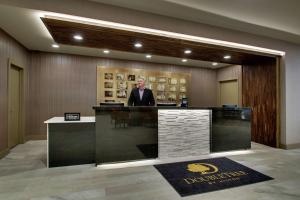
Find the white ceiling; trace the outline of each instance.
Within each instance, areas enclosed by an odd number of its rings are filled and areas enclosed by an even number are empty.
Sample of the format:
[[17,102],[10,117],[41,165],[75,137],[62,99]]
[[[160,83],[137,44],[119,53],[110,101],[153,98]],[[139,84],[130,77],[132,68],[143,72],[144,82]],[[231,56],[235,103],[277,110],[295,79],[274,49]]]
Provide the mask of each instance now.
[[296,43],[300,43],[300,0],[150,0],[87,0],[90,1],[113,5],[157,14],[208,24],[232,29],[266,36],[288,41]]
[[31,50],[36,50],[40,51],[53,52],[73,54],[100,57],[113,58],[129,60],[134,60],[146,62],[162,63],[169,64],[189,66],[197,67],[216,68],[228,66],[231,64],[220,63],[216,66],[212,66],[212,63],[198,60],[193,60],[189,59],[186,63],[181,62],[181,58],[176,58],[170,57],[153,55],[151,59],[146,59],[144,54],[132,53],[130,52],[112,51],[108,55],[103,53],[101,49],[82,47],[66,45],[60,45],[59,49],[52,48],[51,46],[54,42],[52,37],[44,25],[40,18],[41,16],[49,14],[49,12],[35,10],[16,7],[6,6],[0,6],[0,27],[12,36],[27,48]]

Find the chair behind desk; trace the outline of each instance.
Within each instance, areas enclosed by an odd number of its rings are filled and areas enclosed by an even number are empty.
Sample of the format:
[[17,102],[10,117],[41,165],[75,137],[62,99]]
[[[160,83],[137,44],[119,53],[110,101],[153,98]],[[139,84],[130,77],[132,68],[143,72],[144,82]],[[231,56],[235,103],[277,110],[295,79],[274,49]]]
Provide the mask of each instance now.
[[[119,126],[122,127],[120,126],[126,127],[128,119],[128,113],[125,113],[117,111],[112,111],[111,114],[111,123],[114,123],[115,128]],[[104,102],[99,104],[101,105],[99,106],[104,107],[124,107],[124,103],[108,102]]]
[[178,105],[175,103],[157,103],[157,107],[175,107]]

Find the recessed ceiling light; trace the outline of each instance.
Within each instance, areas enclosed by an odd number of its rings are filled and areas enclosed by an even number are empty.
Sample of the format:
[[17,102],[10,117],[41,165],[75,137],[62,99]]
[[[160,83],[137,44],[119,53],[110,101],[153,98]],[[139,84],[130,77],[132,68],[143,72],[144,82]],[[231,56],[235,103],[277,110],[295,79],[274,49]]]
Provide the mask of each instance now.
[[180,61],[184,62],[187,62],[187,59],[183,59]]
[[133,45],[137,48],[141,48],[143,45],[140,43],[136,43]]
[[52,44],[52,47],[55,48],[59,48],[59,45],[57,44]]
[[183,52],[186,54],[191,54],[192,52],[192,51],[188,49]]
[[111,52],[108,50],[103,50],[103,53],[108,54]]
[[153,56],[149,54],[148,53],[145,57],[149,59]]
[[77,40],[83,40],[83,37],[80,35],[74,35],[73,38]]
[[230,59],[232,57],[230,55],[226,55],[225,54],[224,59]]
[[212,64],[213,66],[217,66],[219,64],[217,62],[213,62]]

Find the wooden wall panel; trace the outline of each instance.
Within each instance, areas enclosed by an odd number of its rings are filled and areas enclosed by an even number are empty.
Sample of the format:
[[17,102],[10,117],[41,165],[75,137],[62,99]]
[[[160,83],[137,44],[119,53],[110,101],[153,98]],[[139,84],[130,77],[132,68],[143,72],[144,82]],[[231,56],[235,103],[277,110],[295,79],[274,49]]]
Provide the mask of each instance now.
[[96,64],[95,60],[91,58],[68,55],[32,52],[31,57],[30,80],[30,100],[29,108],[32,112],[28,112],[27,119],[27,132],[31,137],[34,135],[45,134],[46,126],[42,123],[48,119],[55,116],[63,116],[64,112],[81,112],[82,116],[90,115],[94,115],[92,107],[96,102]]
[[[6,33],[0,28],[0,155],[3,150],[7,149],[8,143],[7,145],[8,137],[8,81],[7,77],[8,71],[8,63],[9,59],[15,64],[24,67],[25,71],[27,77],[28,56],[29,54],[26,49],[15,40]],[[25,102],[27,97],[26,93],[28,86],[27,82],[24,83],[25,91]],[[25,78],[26,81],[26,77]]]
[[230,66],[222,68],[218,68],[217,71],[217,91],[216,89],[217,95],[217,100],[218,106],[221,106],[219,102],[220,102],[220,92],[219,86],[220,86],[219,82],[222,81],[234,80],[235,78],[238,82],[238,102],[239,102],[238,106],[241,106],[242,104],[242,67],[239,65],[234,65]]
[[142,69],[154,71],[184,72],[192,74],[191,82],[189,91],[194,91],[190,94],[191,100],[190,102],[192,106],[216,106],[216,100],[215,90],[216,80],[216,71],[211,69],[198,68],[141,62],[90,57],[84,56],[61,54],[52,53],[32,52],[31,55],[30,80],[30,97],[29,108],[30,112],[27,113],[27,126],[26,133],[32,136],[46,135],[46,126],[43,122],[48,119],[55,116],[63,116],[63,112],[81,112],[82,115],[95,115],[92,106],[96,104],[96,67],[100,66],[136,69]]
[[216,70],[210,70],[203,68],[192,68],[191,71],[191,86],[189,90],[190,92],[190,96],[191,98],[189,102],[191,106],[202,107],[204,107],[217,106],[216,89]]
[[277,86],[276,61],[275,58],[273,62],[266,63],[258,65],[245,65],[242,67],[243,91],[242,97],[243,107],[250,107],[253,109],[252,122],[252,141],[256,142],[270,146],[275,147],[277,142],[276,140],[277,110],[277,92]]

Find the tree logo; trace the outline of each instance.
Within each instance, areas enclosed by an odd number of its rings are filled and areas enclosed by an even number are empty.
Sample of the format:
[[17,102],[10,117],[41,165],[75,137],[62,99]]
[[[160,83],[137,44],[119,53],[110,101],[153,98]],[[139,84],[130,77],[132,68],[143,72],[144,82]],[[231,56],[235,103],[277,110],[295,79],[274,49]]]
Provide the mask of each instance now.
[[210,174],[218,172],[218,168],[215,166],[211,164],[205,163],[191,163],[193,164],[188,164],[187,166],[187,170],[191,172],[198,172],[202,174],[202,175],[206,174]]

